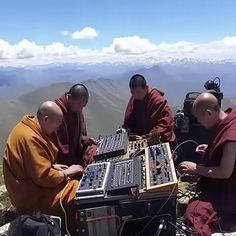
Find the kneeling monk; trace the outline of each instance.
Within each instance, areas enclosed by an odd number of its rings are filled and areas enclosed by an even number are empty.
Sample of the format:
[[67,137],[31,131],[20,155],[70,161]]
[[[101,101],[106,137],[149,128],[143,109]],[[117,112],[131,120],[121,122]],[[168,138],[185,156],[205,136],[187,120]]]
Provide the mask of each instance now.
[[83,169],[80,165],[75,165],[63,170],[58,170],[58,166],[53,166],[57,157],[57,149],[51,141],[49,135],[57,129],[61,123],[63,115],[61,109],[53,102],[49,101],[42,104],[39,108],[37,113],[37,117],[29,116],[24,116],[22,120],[17,124],[8,137],[7,144],[3,160],[3,170],[6,187],[11,201],[20,213],[30,213],[34,211],[39,211],[46,214],[60,215],[62,211],[60,207],[60,196],[62,199],[63,205],[68,212],[68,217],[70,217],[70,222],[73,223],[75,213],[73,204],[75,195],[79,182],[76,180],[69,182],[62,197],[61,195],[70,176],[82,174]]
[[93,157],[95,154],[97,149],[95,140],[92,138],[87,136],[86,124],[84,119],[83,110],[88,103],[89,95],[87,88],[82,84],[76,84],[71,87],[69,91],[64,95],[55,101],[62,111],[63,115],[62,123],[57,130],[53,135],[53,141],[58,149],[58,162],[68,165],[79,164],[85,168],[89,164],[93,162]]
[[200,181],[198,184],[199,195],[197,199],[193,199],[188,206],[186,213],[188,222],[198,231],[200,235],[210,236],[215,229],[221,231],[220,223],[222,223],[221,219],[228,221],[228,219],[236,221],[236,166],[235,162],[236,156],[236,110],[229,109],[224,112],[220,107],[216,97],[209,93],[203,93],[197,97],[193,105],[193,113],[201,124],[205,127],[214,130],[214,135],[211,141],[208,145],[204,144],[198,146],[196,151],[204,154],[202,164],[198,165],[192,162],[185,161],[180,164],[179,169],[180,172],[185,173],[196,174],[200,176]]
[[175,145],[176,139],[173,129],[174,125],[174,121],[171,110],[164,98],[164,93],[154,88],[147,86],[146,80],[142,75],[136,74],[130,80],[129,84],[130,90],[132,95],[130,99],[126,109],[124,123],[123,127],[127,129],[132,134],[140,136],[150,136],[157,132],[160,136],[160,142],[169,142],[172,147]]

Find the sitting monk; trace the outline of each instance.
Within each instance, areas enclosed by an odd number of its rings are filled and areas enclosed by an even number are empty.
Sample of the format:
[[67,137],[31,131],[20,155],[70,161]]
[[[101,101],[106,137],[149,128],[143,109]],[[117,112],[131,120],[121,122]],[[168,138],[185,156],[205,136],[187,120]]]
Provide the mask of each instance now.
[[211,141],[208,145],[199,145],[196,150],[196,151],[204,154],[201,166],[192,162],[184,161],[179,166],[179,171],[183,173],[200,175],[200,180],[197,185],[198,187],[199,195],[197,199],[193,199],[189,204],[186,212],[187,220],[199,233],[201,235],[209,236],[216,226],[219,230],[220,219],[225,219],[225,217],[233,215],[236,213],[236,170],[235,166],[236,148],[236,110],[229,109],[225,111],[221,110],[218,101],[215,96],[209,93],[203,93],[197,97],[193,105],[193,113],[199,122],[205,127],[213,130],[214,134]]
[[84,119],[83,113],[83,109],[87,104],[89,96],[87,88],[81,84],[74,84],[67,93],[55,101],[62,110],[63,114],[63,118],[62,123],[57,131],[53,134],[53,143],[57,146],[58,150],[58,162],[66,165],[79,164],[84,167],[88,164],[93,163],[93,157],[96,152],[95,140],[87,136],[86,125]]
[[129,133],[139,136],[151,136],[155,133],[160,134],[160,142],[169,142],[172,147],[175,145],[176,139],[175,135],[173,131],[174,121],[171,110],[164,98],[164,93],[154,88],[147,86],[145,78],[141,75],[137,74],[130,79],[129,85],[130,89],[132,95],[130,99],[126,109],[124,123],[123,127],[128,130]]
[[[79,181],[75,180],[68,182],[68,178],[78,174],[82,174],[83,168],[79,165],[75,165],[63,170],[56,170],[64,167],[56,164],[54,167],[57,156],[57,149],[50,139],[49,135],[57,129],[61,123],[63,115],[61,109],[57,106],[55,102],[48,101],[39,106],[37,117],[29,116],[25,116],[16,126],[9,135],[3,160],[3,171],[5,183],[10,199],[12,203],[20,213],[31,213],[35,211],[39,211],[46,214],[61,215],[62,211],[60,205],[60,198],[61,196],[63,205],[68,212],[68,216],[73,227],[75,217],[74,200]],[[64,189],[67,184],[66,190]]]

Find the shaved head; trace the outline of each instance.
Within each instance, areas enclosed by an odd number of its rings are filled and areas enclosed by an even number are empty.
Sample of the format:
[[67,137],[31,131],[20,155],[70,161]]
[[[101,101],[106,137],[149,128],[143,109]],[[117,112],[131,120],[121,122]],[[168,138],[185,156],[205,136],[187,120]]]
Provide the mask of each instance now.
[[196,114],[202,113],[207,110],[216,111],[220,112],[220,109],[218,101],[216,97],[210,93],[203,93],[199,95],[194,102],[193,107],[193,113]]
[[82,84],[75,84],[70,88],[69,92],[66,93],[66,96],[70,107],[73,112],[82,112],[83,108],[87,105],[89,96],[87,88]]
[[50,134],[54,132],[60,125],[62,121],[63,115],[62,111],[60,108],[55,102],[51,101],[46,101],[39,106],[37,113],[37,118],[41,127],[45,132],[45,133]]
[[43,102],[39,107],[37,113],[37,117],[39,118],[43,116],[53,117],[58,116],[63,116],[62,112],[60,108],[55,102],[51,101],[45,101],[47,102]]
[[87,88],[82,84],[76,84],[72,86],[67,94],[70,94],[72,98],[77,100],[78,99],[88,99],[88,95],[89,96]]
[[198,122],[204,126],[206,128],[212,128],[220,122],[226,115],[220,108],[220,107],[219,103],[217,99],[213,94],[209,93],[201,93],[196,99],[193,104],[193,113],[196,118],[197,118]]

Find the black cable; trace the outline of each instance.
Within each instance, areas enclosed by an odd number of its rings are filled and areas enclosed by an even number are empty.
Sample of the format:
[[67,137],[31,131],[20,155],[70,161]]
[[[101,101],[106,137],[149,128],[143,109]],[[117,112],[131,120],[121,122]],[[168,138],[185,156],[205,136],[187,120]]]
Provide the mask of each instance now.
[[130,158],[132,158],[138,156],[138,154],[142,155],[140,154],[146,150],[142,149],[139,149],[141,150],[138,150],[131,154]]
[[120,230],[119,233],[119,236],[121,236],[125,225],[127,222],[133,221],[144,220],[142,219],[153,218],[150,216],[147,216],[143,217],[131,219],[128,219],[123,221],[120,227],[120,229],[118,227],[117,231]]
[[[176,225],[176,226],[180,228],[186,233],[186,232],[192,235],[193,234],[197,236],[201,235],[201,232],[194,228],[187,226],[182,222],[178,222],[177,220]],[[180,226],[177,226],[178,223]]]
[[[164,203],[159,209],[154,216],[153,215],[147,224],[135,235],[138,236],[146,230],[148,226],[152,223],[152,221],[158,217],[161,217],[157,214],[159,214],[166,204],[167,204],[171,197],[174,192],[175,189],[177,185],[177,183],[176,183],[173,188],[167,199]],[[177,150],[179,147],[188,142],[193,142],[198,145],[198,143],[196,141],[192,140],[187,140],[179,144],[171,154],[170,159],[169,157],[169,161],[171,160],[173,155]],[[124,221],[121,228],[119,236],[121,236],[121,234],[123,230],[124,226],[127,221]],[[136,154],[140,154],[138,153],[144,150],[140,150],[136,153],[134,153],[133,152],[132,157],[138,155]],[[170,214],[165,214],[168,215]]]
[[144,226],[142,230],[137,234],[135,235],[138,236],[144,231],[145,231],[146,228],[152,223],[153,219],[155,219],[164,207],[168,202],[170,199],[177,185],[177,183],[176,183],[173,188],[170,194],[167,199],[163,204],[152,218],[146,225],[147,226]]
[[185,231],[181,228],[169,221],[167,223],[169,224],[177,230],[177,231],[185,234]]
[[[219,77],[214,77],[216,78],[212,81],[215,82],[217,79],[218,81],[218,85],[219,89],[218,90],[220,90],[221,83],[220,85],[221,82]],[[221,91],[219,91],[219,92],[220,92]]]
[[154,236],[159,236],[162,230],[162,228],[160,229],[159,227],[158,229],[155,233]]
[[144,232],[152,222],[154,219],[159,218],[165,216],[169,216],[171,221],[173,221],[172,216],[169,214],[163,214],[159,215],[157,214],[161,211],[159,209],[158,213],[151,217],[150,221],[148,222],[147,223],[135,236],[138,236]]
[[223,236],[225,236],[225,234],[224,234],[222,229],[221,226],[220,222],[221,218],[218,219],[218,224],[220,232],[222,235]]
[[[151,224],[154,219],[158,216],[168,215],[171,216],[170,214],[166,214],[158,215],[164,207],[168,202],[170,199],[177,185],[177,183],[176,183],[173,188],[167,199],[164,203],[159,209],[156,213],[145,226],[141,229],[139,233],[134,236],[138,236],[145,231],[147,227]],[[180,178],[182,176],[181,174]]]
[[165,221],[162,219],[157,230],[154,235],[155,236],[159,236],[161,232],[165,225]]

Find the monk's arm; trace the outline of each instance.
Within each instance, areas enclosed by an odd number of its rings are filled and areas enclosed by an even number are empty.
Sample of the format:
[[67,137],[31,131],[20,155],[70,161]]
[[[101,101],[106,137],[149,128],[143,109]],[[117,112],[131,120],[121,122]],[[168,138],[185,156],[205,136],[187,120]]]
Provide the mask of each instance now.
[[133,99],[134,101],[133,97],[131,97],[127,105],[125,112],[124,122],[122,126],[123,128],[127,129],[131,128],[129,127],[130,125],[130,116],[132,112],[133,108],[133,101],[134,103]]
[[150,132],[150,133],[155,132],[157,132],[161,134],[161,136],[164,134],[172,131],[174,125],[174,121],[170,107],[168,105],[166,100],[161,96],[156,96],[149,101],[152,103],[153,103],[153,112],[151,115],[151,120],[152,128]]
[[228,179],[231,175],[233,171],[235,163],[236,153],[236,142],[228,142],[224,144],[223,151],[223,155],[221,161],[220,166],[216,167],[207,167],[199,165],[198,164],[196,168],[198,174],[204,176],[204,177],[222,179]]
[[27,150],[25,158],[27,158],[28,159],[24,161],[26,170],[28,175],[32,178],[33,182],[38,185],[44,187],[54,187],[65,181],[65,176],[62,171],[55,170],[52,166],[50,155],[46,148],[44,143],[40,140],[35,139],[31,139],[27,144],[28,150]]

